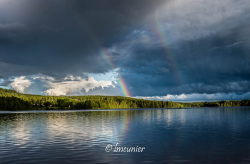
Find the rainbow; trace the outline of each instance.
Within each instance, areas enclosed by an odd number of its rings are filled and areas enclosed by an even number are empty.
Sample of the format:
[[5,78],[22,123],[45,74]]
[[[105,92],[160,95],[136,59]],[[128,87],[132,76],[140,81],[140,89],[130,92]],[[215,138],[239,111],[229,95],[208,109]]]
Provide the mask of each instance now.
[[[155,18],[152,24],[155,25],[153,31],[159,39],[162,44],[162,48],[163,46],[164,48],[166,59],[170,64],[171,71],[173,71],[175,80],[178,84],[180,84],[182,79],[181,78],[180,73],[177,68],[175,61],[173,58],[173,56],[169,51],[167,47],[166,48],[167,42],[166,35],[162,29],[159,21],[157,15],[155,15]],[[118,68],[113,64],[112,60],[112,56],[109,51],[105,48],[102,48],[100,52],[100,53],[103,58],[112,69]],[[118,84],[119,84],[122,91],[123,95],[128,97],[132,97],[131,91],[130,93],[127,86],[127,85],[124,79],[124,77],[123,79],[120,73],[118,76]],[[87,30],[89,35],[94,42],[101,47],[102,47],[96,36],[93,32],[86,22],[83,21],[82,17],[79,17],[79,24],[81,24],[86,27],[89,27],[85,30]]]
[[155,19],[153,20],[152,24],[155,25],[153,29],[153,31],[156,35],[162,45],[163,49],[164,48],[166,60],[167,60],[168,64],[170,63],[170,65],[169,65],[172,72],[173,72],[176,83],[181,84],[182,80],[181,79],[180,73],[177,68],[176,63],[174,59],[174,58],[173,54],[171,54],[167,46],[168,44],[166,37],[167,39],[167,37],[163,30],[161,25],[158,19],[158,17],[159,16],[155,15]]
[[129,91],[126,84],[124,79],[120,76],[119,80],[118,81],[119,84],[121,88],[123,94],[128,97],[131,97],[132,95]]
[[[130,91],[129,91],[126,83],[124,79],[121,75],[122,74],[118,74],[118,83],[120,86],[122,92],[124,96],[128,97],[132,97],[132,95]],[[103,58],[113,70],[114,69],[117,67],[113,64],[112,59],[111,57],[112,57],[110,53],[107,49],[103,48],[100,53]]]
[[[124,96],[128,97],[132,97],[131,91],[130,93],[127,86],[127,85],[125,81],[122,77],[121,74],[118,74],[118,83],[120,86],[122,92]],[[112,63],[112,58],[111,58],[112,56],[106,48],[101,48],[101,49],[100,53],[103,58],[112,69],[118,68]],[[84,19],[78,19],[78,23],[88,28],[85,29],[87,30],[90,37],[91,37],[92,41],[94,41],[96,45],[99,45],[99,47],[102,47],[96,36],[92,30],[88,25],[87,23],[82,20]]]

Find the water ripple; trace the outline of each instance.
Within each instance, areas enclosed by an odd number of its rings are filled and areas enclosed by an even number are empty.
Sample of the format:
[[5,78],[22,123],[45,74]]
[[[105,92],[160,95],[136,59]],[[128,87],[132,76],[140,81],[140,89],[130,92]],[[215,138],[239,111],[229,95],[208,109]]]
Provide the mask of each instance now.
[[[63,112],[58,112],[6,113],[0,114],[0,163],[88,163],[193,163],[250,163],[250,112],[249,108],[228,109],[226,108],[201,109],[191,109],[127,110],[116,111],[112,110],[101,111]],[[143,146],[147,148],[143,153],[123,153],[105,152],[105,148],[107,144],[117,144],[118,142],[120,146]]]

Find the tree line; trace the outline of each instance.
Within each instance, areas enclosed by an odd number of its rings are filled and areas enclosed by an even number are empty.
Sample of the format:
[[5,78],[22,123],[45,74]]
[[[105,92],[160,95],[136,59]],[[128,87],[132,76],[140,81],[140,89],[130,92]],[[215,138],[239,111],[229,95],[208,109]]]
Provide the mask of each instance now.
[[117,96],[46,96],[38,95],[22,94],[12,90],[4,89],[0,89],[0,110],[32,110],[55,109],[109,109],[132,108],[177,108],[200,107],[220,107],[243,106],[250,106],[250,100],[230,101],[206,102],[183,103],[179,102],[165,101],[158,101],[139,99],[127,97]]

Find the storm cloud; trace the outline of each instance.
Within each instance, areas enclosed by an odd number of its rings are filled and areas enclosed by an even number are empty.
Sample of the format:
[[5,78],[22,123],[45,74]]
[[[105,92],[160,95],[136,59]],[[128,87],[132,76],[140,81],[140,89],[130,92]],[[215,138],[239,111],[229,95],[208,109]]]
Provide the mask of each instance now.
[[[142,24],[144,17],[153,9],[160,5],[162,1],[154,2],[148,0],[132,1],[132,0],[120,2],[114,0],[94,1],[86,1],[74,0],[70,1],[64,0],[21,0],[23,1],[13,0],[7,1],[1,0],[0,9],[0,56],[1,62],[6,66],[1,70],[1,74],[8,75],[6,70],[10,64],[11,69],[16,69],[16,73],[22,74],[26,73],[49,73],[60,74],[86,72],[105,72],[111,69],[103,60],[98,53],[99,49],[113,43],[132,29]],[[19,67],[24,68],[19,71]],[[24,71],[25,67],[27,71]]]
[[249,20],[250,16],[248,12],[250,7],[250,3],[244,0],[235,2],[235,1],[228,0],[217,2],[214,1],[194,0],[183,1],[175,0],[162,7],[154,13],[154,20],[151,20],[152,23],[140,30],[134,31],[127,40],[111,48],[114,52],[113,55],[117,64],[120,64],[123,69],[123,73],[131,87],[135,95],[162,95],[166,94],[199,93],[234,93],[232,92],[243,93],[250,90],[250,75],[249,32],[250,27]]
[[[103,74],[114,70],[125,80],[127,89],[135,96],[144,96],[187,95],[195,97],[200,96],[204,98],[210,97],[204,95],[219,94],[219,98],[228,95],[245,95],[238,98],[248,98],[250,90],[250,22],[250,2],[246,0],[224,0],[218,1],[196,0],[161,0],[157,1],[147,0],[130,0],[126,1],[106,0],[101,1],[59,0],[19,0],[0,0],[0,74],[6,85],[13,83],[13,79],[25,76],[29,77],[41,74],[57,79],[53,86],[43,91],[55,89],[66,83],[64,77],[80,77],[82,81],[87,82],[91,74]],[[122,95],[118,91],[119,85],[111,83],[100,92],[94,89],[92,93],[106,93],[113,95]],[[108,81],[104,77],[98,81]],[[32,84],[38,82],[33,79]],[[115,77],[118,82],[119,77]]]

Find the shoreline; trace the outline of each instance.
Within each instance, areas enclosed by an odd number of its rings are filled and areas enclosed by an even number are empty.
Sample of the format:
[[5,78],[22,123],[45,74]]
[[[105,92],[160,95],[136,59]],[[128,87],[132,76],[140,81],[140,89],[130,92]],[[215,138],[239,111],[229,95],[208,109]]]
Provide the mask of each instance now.
[[220,109],[227,108],[225,109],[236,108],[249,108],[249,106],[233,106],[231,107],[195,107],[177,108],[129,108],[111,109],[70,109],[62,109],[48,110],[44,109],[40,110],[15,110],[17,111],[9,110],[5,110],[1,111],[0,109],[0,115],[3,114],[14,114],[31,113],[66,113],[83,112],[94,112],[101,111],[99,112],[106,111],[132,111],[149,110],[177,110],[182,109],[186,110],[191,109],[209,109],[207,108],[214,109]]
[[159,108],[171,108],[175,109],[182,108],[207,107],[229,107],[246,106],[250,106],[250,100],[225,100],[209,102],[205,101],[199,102],[179,102],[167,101],[147,100],[135,98],[119,96],[66,96],[46,96],[25,94],[19,93],[15,91],[11,90],[4,89],[0,89],[0,111],[20,111],[29,109],[30,110],[79,110],[83,109],[87,110],[92,109],[100,110],[107,109],[141,109],[150,108],[154,109]]

